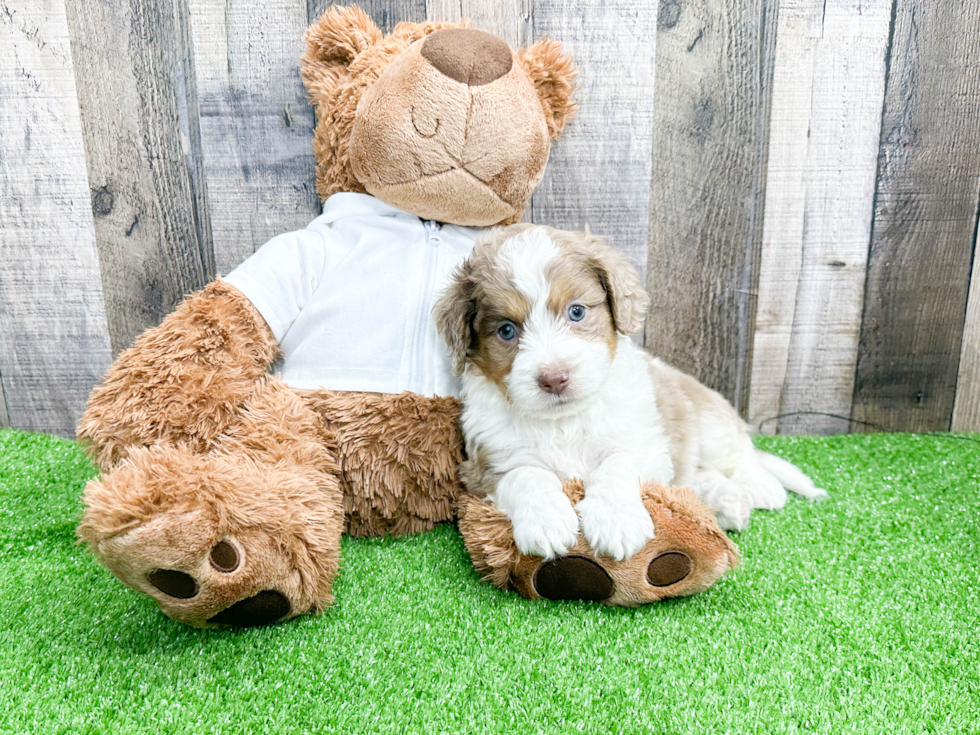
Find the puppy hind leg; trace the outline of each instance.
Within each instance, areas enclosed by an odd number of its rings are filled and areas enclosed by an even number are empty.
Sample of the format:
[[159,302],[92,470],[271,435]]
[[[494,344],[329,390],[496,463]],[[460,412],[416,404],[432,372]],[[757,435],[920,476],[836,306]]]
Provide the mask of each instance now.
[[691,486],[697,496],[710,508],[714,511],[719,527],[728,530],[743,530],[747,528],[752,507],[751,501],[743,487],[716,470],[708,470],[702,469],[695,473]]
[[731,477],[732,482],[742,488],[753,508],[772,510],[781,509],[786,503],[788,494],[778,479],[764,469],[756,460],[754,456],[750,454],[744,458],[736,468]]

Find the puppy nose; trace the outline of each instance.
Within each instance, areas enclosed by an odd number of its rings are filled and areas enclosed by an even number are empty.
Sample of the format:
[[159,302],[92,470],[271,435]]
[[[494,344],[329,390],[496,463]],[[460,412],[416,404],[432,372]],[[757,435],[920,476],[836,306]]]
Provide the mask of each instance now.
[[538,376],[538,383],[543,391],[556,395],[561,395],[568,385],[569,379],[569,374],[567,369],[550,370]]
[[455,28],[439,30],[430,34],[422,46],[421,53],[434,67],[446,76],[470,86],[479,86],[487,84],[507,74],[512,69],[513,59],[509,46],[498,38],[486,32],[474,29]]

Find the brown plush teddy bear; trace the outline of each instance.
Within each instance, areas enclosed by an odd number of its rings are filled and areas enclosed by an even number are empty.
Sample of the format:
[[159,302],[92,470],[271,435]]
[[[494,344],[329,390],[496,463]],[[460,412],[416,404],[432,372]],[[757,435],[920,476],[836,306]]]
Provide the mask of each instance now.
[[[332,8],[308,30],[301,71],[318,116],[314,145],[323,213],[305,230],[274,238],[235,271],[193,295],[118,357],[92,395],[77,433],[103,472],[87,486],[80,536],[122,582],[153,597],[168,616],[194,626],[255,625],[293,617],[330,604],[342,531],[361,536],[419,532],[451,518],[461,492],[456,468],[462,457],[455,378],[431,320],[431,307],[451,269],[467,255],[481,227],[517,221],[543,174],[551,143],[574,113],[571,60],[550,40],[515,53],[497,38],[464,25],[401,23],[386,37],[359,8]],[[483,501],[463,495],[460,526],[476,564],[492,582],[532,597],[581,597],[625,604],[696,592],[717,580],[734,560],[734,547],[688,492],[659,488],[646,497],[658,534],[629,570],[594,558],[586,547],[548,565],[518,554],[504,519]]]

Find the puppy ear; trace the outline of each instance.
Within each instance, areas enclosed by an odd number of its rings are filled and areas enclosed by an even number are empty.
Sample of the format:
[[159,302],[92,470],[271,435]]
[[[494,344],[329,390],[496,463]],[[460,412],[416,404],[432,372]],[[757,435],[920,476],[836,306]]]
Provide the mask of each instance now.
[[562,52],[561,46],[558,42],[547,39],[541,39],[530,47],[517,51],[517,58],[534,85],[544,111],[550,137],[554,139],[560,136],[566,124],[574,117],[578,108],[572,97],[575,88],[574,80],[578,73],[570,56]]
[[451,277],[451,281],[438,300],[433,308],[433,316],[438,332],[449,348],[451,356],[453,374],[458,376],[463,373],[466,357],[473,338],[473,320],[476,310],[474,297],[475,285],[471,263],[467,260],[455,269]]
[[591,241],[591,257],[592,265],[606,293],[616,330],[622,334],[627,335],[640,331],[643,327],[649,299],[636,270],[623,254],[609,246],[600,238],[585,232],[585,238]]
[[383,37],[382,33],[367,14],[357,6],[343,7],[333,6],[306,30],[304,38],[307,48],[301,58],[301,76],[313,103],[320,103],[347,73],[347,69],[356,56],[371,46],[380,43]]

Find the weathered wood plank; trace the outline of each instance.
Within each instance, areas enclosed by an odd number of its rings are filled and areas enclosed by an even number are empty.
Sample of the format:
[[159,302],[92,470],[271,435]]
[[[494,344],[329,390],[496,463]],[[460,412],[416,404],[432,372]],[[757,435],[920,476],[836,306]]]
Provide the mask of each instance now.
[[959,0],[909,0],[898,3],[883,120],[874,226],[854,398],[854,418],[878,429],[916,431],[950,429],[968,292],[977,213],[980,148],[980,18],[976,4]]
[[[331,6],[337,4],[347,5],[356,4],[368,14],[383,32],[388,33],[400,22],[423,22],[427,19],[426,8],[427,4],[426,0],[358,0],[354,3],[338,3],[333,0],[309,0],[309,19],[311,23],[318,18]],[[446,20],[436,16],[433,20]]]
[[64,0],[21,0],[16,7],[0,0],[0,127],[0,312],[0,368],[9,423],[18,428],[71,435],[89,391],[109,364],[111,357],[89,194]]
[[771,159],[760,281],[749,419],[765,431],[827,433],[847,430],[850,417],[873,204],[873,197],[892,0],[795,0],[782,5],[773,118],[774,149]]
[[760,197],[766,171],[761,164],[766,147],[768,107],[765,71],[771,59],[772,33],[767,34],[765,24],[772,21],[774,9],[761,0],[745,3],[730,0],[662,1],[659,8],[656,102],[654,120],[648,284],[652,310],[647,322],[646,349],[695,376],[739,405],[743,402],[752,316],[750,295],[761,222],[755,200]]
[[977,238],[974,237],[974,247],[973,268],[964,328],[951,429],[955,431],[980,431],[980,260],[977,256]]
[[581,109],[554,146],[543,181],[531,199],[531,219],[535,222],[565,229],[581,229],[588,225],[593,232],[607,237],[612,245],[625,252],[643,276],[646,270],[649,232],[650,168],[656,40],[656,4],[617,0],[535,0],[532,18],[534,36],[556,38],[574,58],[579,69],[577,98]]
[[427,4],[427,19],[432,21],[458,22],[463,18],[469,18],[475,27],[492,33],[502,39],[515,49],[530,45],[533,41],[533,33],[531,19],[533,0],[429,0]]
[[6,404],[6,400],[3,389],[3,383],[2,374],[0,374],[0,426],[7,427],[5,426],[10,426],[10,420]]
[[67,10],[86,153],[88,176],[113,353],[128,347],[143,330],[158,323],[189,292],[203,287],[215,272],[209,231],[200,229],[205,212],[198,212],[193,191],[191,170],[201,153],[190,148],[190,137],[185,131],[198,122],[187,118],[187,80],[183,79],[182,58],[192,57],[180,36],[174,5],[122,0],[92,4],[86,0],[67,0]]
[[311,145],[314,117],[298,72],[308,14],[307,3],[293,0],[287,2],[242,0],[187,0],[193,46],[205,181],[217,272],[225,274],[273,236],[304,227],[319,213],[320,205],[314,187],[314,162]]

